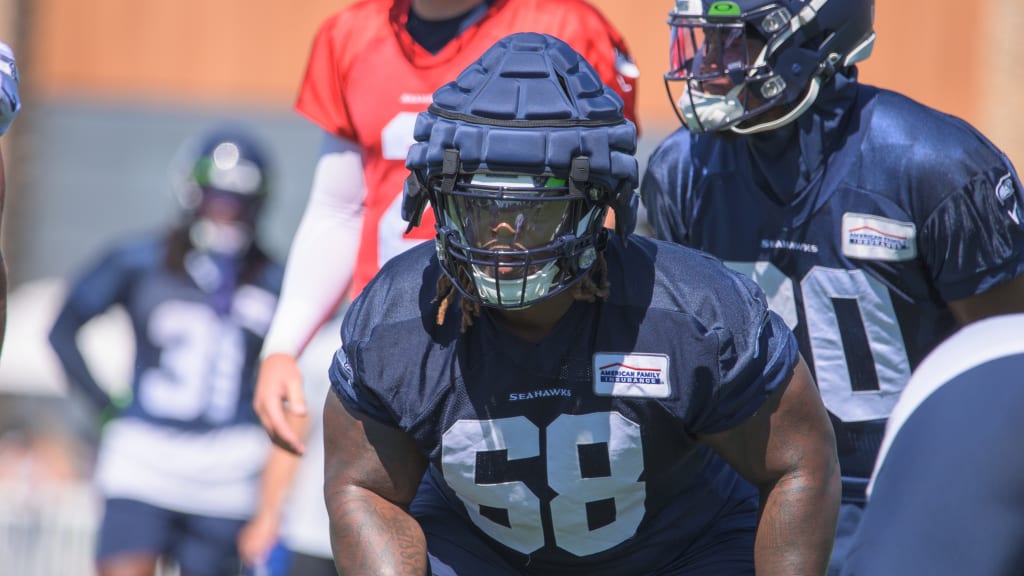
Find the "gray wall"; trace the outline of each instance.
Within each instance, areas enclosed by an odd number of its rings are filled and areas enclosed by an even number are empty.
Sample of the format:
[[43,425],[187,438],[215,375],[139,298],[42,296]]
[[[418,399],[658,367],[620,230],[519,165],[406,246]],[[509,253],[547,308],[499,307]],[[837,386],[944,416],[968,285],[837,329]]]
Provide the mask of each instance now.
[[8,159],[8,202],[4,219],[4,247],[13,286],[42,277],[72,275],[113,241],[128,234],[161,228],[175,221],[179,214],[172,190],[171,165],[183,142],[209,128],[228,121],[246,126],[268,146],[275,162],[274,188],[261,223],[264,247],[283,261],[307,198],[320,138],[318,128],[291,111],[150,108],[141,106],[60,102],[38,102],[18,117],[13,150]]
[[[161,228],[173,222],[179,211],[172,194],[171,164],[183,141],[225,121],[243,123],[266,143],[275,159],[275,187],[260,227],[266,249],[283,261],[306,202],[320,140],[320,129],[291,110],[228,110],[187,107],[176,108],[56,101],[36,102],[17,118],[13,152],[8,159],[8,201],[4,218],[4,248],[13,289],[21,283],[46,277],[73,275],[114,241],[128,234]],[[638,153],[642,170],[646,156],[667,131],[663,127],[645,126]]]

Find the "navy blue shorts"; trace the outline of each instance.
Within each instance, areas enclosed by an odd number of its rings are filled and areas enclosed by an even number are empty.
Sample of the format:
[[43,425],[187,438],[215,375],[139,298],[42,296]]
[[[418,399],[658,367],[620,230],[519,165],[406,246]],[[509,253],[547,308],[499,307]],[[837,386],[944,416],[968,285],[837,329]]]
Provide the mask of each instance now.
[[105,505],[104,515],[100,529],[97,557],[99,562],[126,554],[149,554],[174,560],[180,566],[182,573],[192,576],[221,576],[239,573],[240,567],[236,538],[246,521],[200,516],[171,511],[138,501],[126,499],[107,499]]

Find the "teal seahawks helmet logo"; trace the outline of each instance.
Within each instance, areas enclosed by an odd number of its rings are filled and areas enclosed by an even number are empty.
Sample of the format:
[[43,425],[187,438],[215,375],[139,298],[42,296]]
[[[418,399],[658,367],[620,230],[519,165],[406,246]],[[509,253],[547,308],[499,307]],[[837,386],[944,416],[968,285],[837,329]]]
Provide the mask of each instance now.
[[735,2],[727,1],[718,1],[711,4],[708,9],[707,15],[710,17],[733,17],[741,15],[741,10]]

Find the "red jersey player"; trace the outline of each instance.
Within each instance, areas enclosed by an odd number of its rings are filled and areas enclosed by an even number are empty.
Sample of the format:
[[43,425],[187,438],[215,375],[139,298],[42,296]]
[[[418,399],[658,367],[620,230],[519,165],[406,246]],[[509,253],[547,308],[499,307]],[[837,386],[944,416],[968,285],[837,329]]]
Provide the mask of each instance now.
[[400,211],[403,183],[408,174],[404,163],[417,113],[425,109],[435,89],[452,79],[499,39],[516,31],[531,31],[556,35],[582,54],[624,101],[626,116],[635,121],[635,80],[638,74],[621,36],[596,8],[582,0],[362,0],[324,19],[315,39],[295,109],[319,125],[325,134],[307,206],[289,254],[281,300],[265,343],[254,407],[276,444],[299,454],[303,451],[301,419],[288,418],[285,413],[304,416],[306,408],[295,358],[348,293],[357,295],[385,261],[416,243],[433,237],[433,222],[426,222],[408,235]]

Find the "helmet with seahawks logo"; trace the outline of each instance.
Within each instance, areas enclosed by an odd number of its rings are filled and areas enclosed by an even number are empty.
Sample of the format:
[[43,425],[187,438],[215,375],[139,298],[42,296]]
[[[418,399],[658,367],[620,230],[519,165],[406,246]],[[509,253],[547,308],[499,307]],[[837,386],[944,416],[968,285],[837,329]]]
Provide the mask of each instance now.
[[[692,132],[703,133],[730,130],[741,135],[770,130],[792,122],[813,104],[821,86],[837,72],[869,57],[874,43],[874,0],[676,0],[668,21],[671,30],[670,68],[665,77],[666,87],[683,124]],[[681,91],[672,89],[682,85]]]
[[252,135],[238,128],[232,127],[212,130],[184,147],[183,176],[177,196],[184,208],[191,241],[197,248],[213,252],[240,255],[248,249],[255,236],[257,222],[269,193],[270,168],[266,151]]

